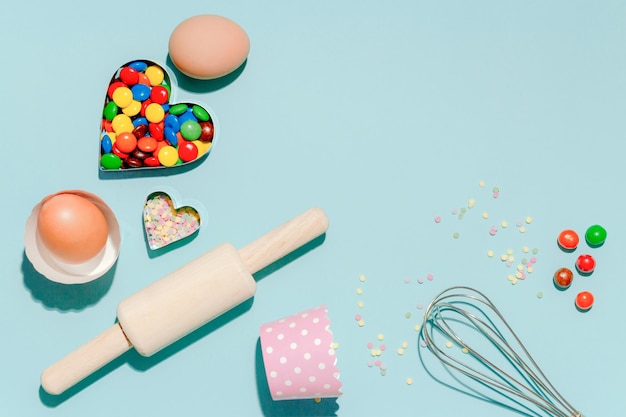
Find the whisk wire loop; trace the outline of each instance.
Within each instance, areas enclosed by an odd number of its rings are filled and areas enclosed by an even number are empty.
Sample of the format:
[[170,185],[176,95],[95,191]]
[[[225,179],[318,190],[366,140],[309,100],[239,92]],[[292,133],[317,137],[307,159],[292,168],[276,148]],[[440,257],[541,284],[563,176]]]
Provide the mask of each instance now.
[[[421,334],[426,346],[443,365],[462,374],[503,395],[507,394],[527,402],[554,417],[583,417],[565,399],[550,382],[501,313],[485,295],[471,287],[457,286],[443,291],[433,299],[426,309]],[[507,371],[479,351],[477,347],[480,343],[474,345],[460,335],[460,330],[472,330],[480,336],[487,339],[504,358],[504,364],[511,368]],[[462,359],[450,353],[450,343],[454,343],[482,369],[469,364],[467,358]],[[446,351],[435,340],[434,332],[441,334],[447,341]],[[527,410],[527,405],[521,405]],[[501,331],[498,325],[503,326]]]

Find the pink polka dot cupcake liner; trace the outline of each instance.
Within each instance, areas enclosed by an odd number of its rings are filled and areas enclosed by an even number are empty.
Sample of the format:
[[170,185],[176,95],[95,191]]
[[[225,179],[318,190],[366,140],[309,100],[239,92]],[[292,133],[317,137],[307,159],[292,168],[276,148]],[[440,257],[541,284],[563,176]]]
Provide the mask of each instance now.
[[335,398],[341,395],[341,383],[339,379],[340,373],[336,365],[337,360],[326,306],[322,305],[317,307],[262,325],[260,337],[261,346],[266,375],[271,395],[274,400],[280,400],[330,398]]

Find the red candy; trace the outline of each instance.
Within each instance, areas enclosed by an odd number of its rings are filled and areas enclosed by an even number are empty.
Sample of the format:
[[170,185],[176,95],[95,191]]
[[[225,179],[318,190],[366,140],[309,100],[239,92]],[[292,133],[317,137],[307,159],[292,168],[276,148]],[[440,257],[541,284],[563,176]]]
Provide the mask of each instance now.
[[169,95],[168,91],[165,87],[161,86],[154,86],[152,89],[150,96],[150,100],[153,102],[161,104],[165,104],[168,100],[169,99]]
[[576,269],[583,274],[590,274],[594,271],[595,267],[595,259],[591,255],[587,254],[583,254],[578,257],[576,261]]
[[583,291],[578,293],[575,300],[575,304],[577,308],[583,311],[590,310],[593,305],[594,301],[594,297],[592,293],[588,291]]
[[184,140],[179,143],[178,152],[180,159],[184,162],[192,161],[197,158],[198,154],[198,150],[197,146],[193,143],[189,141]]
[[120,78],[127,86],[131,86],[137,84],[139,80],[139,75],[138,71],[131,67],[123,67],[120,71]]
[[579,242],[579,236],[575,231],[570,229],[566,229],[561,232],[558,237],[557,241],[560,247],[566,250],[570,251],[575,250]]

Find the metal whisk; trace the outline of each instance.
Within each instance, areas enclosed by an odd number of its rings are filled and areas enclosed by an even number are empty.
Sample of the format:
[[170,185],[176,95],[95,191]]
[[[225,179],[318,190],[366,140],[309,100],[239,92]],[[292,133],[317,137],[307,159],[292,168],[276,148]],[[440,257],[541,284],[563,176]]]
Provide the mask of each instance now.
[[[470,287],[456,286],[439,293],[428,306],[425,312],[421,335],[425,344],[457,382],[461,384],[473,395],[494,402],[493,398],[483,393],[484,388],[491,394],[499,394],[500,401],[494,401],[505,406],[504,399],[508,399],[507,407],[527,415],[548,415],[554,417],[582,417],[553,386],[506,321],[500,312],[484,294]],[[461,380],[454,370],[476,382],[472,388]]]

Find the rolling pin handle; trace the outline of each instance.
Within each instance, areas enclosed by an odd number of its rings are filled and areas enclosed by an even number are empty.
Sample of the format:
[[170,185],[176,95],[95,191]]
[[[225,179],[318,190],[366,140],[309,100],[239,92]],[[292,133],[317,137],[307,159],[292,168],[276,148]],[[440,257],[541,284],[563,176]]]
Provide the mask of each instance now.
[[245,246],[239,250],[239,254],[250,273],[253,274],[264,268],[325,233],[329,225],[329,221],[325,213],[321,208],[313,207]]
[[58,395],[104,366],[130,349],[131,345],[124,334],[120,325],[117,323],[108,329],[71,353],[44,370],[41,376],[41,386],[48,394]]

